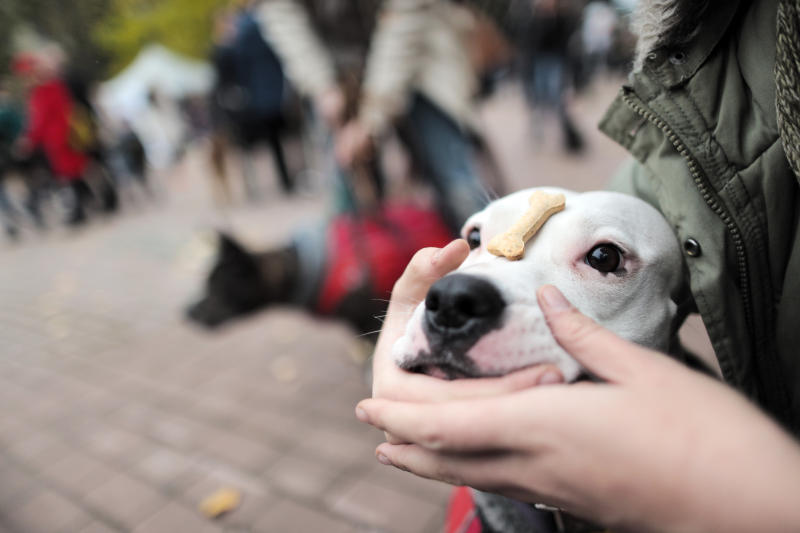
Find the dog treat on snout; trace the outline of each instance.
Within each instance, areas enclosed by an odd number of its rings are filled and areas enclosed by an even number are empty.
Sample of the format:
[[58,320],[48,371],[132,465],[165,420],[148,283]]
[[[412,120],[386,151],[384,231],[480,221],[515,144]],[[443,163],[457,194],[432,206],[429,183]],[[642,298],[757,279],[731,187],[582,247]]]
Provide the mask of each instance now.
[[528,211],[524,214],[505,232],[497,235],[491,239],[487,247],[488,251],[497,256],[505,257],[510,260],[520,260],[524,254],[525,244],[541,227],[549,217],[565,208],[565,196],[561,194],[551,194],[541,191],[536,191],[530,197]]

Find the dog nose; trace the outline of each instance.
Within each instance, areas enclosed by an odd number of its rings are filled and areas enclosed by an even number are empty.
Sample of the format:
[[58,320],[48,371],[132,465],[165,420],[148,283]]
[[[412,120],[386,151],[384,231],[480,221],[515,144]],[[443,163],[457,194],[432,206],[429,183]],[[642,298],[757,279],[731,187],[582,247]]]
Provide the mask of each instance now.
[[473,326],[488,325],[497,321],[502,313],[505,303],[496,287],[491,283],[478,277],[462,274],[453,274],[439,280],[431,286],[426,297],[425,304],[426,308],[425,315],[429,327],[436,331],[458,333],[458,330],[472,329]]

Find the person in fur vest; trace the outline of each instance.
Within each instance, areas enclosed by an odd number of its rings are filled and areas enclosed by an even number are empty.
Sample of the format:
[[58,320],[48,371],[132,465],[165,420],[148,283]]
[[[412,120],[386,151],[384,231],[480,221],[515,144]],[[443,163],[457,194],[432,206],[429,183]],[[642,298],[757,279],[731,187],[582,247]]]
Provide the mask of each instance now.
[[[633,157],[613,180],[613,187],[645,199],[664,214],[684,250],[685,287],[674,297],[682,315],[698,311],[705,322],[723,380],[701,375],[665,356],[625,342],[578,312],[555,287],[541,287],[537,298],[557,342],[597,378],[596,382],[565,386],[557,370],[543,365],[498,379],[447,382],[402,372],[392,363],[388,347],[406,325],[402,310],[422,299],[431,283],[458,266],[468,254],[468,244],[458,241],[441,250],[419,253],[397,285],[375,356],[374,398],[362,401],[355,410],[358,418],[386,432],[390,439],[375,450],[378,461],[416,474],[504,495],[587,519],[607,529],[630,531],[723,531],[727,532],[800,531],[800,444],[800,327],[800,234],[798,230],[800,163],[800,5],[794,0],[640,0],[633,22],[639,38],[633,72],[601,122],[601,129],[627,149]],[[493,524],[470,522],[460,531],[508,531]],[[545,531],[569,531],[562,522]]]

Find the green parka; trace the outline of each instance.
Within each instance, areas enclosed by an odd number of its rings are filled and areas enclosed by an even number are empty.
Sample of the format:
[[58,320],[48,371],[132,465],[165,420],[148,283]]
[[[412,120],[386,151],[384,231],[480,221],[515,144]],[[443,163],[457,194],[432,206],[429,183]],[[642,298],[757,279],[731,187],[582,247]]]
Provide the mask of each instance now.
[[713,1],[695,35],[683,46],[660,46],[648,53],[641,68],[633,74],[601,122],[601,129],[630,152],[634,159],[614,180],[613,187],[646,199],[666,216],[684,247],[687,283],[683,309],[698,309],[708,331],[725,380],[752,398],[796,434],[800,433],[800,241],[797,236],[799,184],[787,161],[778,131],[775,101],[776,0],[756,1]]

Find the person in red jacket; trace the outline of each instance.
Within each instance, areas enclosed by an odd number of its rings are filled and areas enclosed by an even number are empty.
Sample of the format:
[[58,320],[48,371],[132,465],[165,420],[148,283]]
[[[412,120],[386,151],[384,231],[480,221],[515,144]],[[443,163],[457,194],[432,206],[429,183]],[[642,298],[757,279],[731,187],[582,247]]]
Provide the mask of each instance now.
[[63,54],[58,48],[48,48],[35,55],[27,55],[16,59],[15,70],[22,75],[31,87],[28,97],[28,128],[21,141],[20,150],[23,154],[31,154],[39,150],[46,156],[56,180],[72,189],[74,199],[67,220],[67,224],[76,225],[84,222],[86,217],[84,205],[88,190],[83,178],[88,162],[87,155],[80,150],[80,136],[73,125],[73,99],[67,86],[60,76],[61,67],[63,63]]

